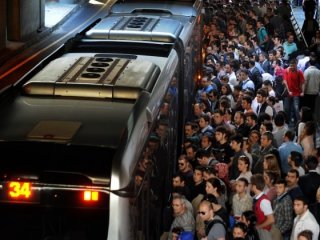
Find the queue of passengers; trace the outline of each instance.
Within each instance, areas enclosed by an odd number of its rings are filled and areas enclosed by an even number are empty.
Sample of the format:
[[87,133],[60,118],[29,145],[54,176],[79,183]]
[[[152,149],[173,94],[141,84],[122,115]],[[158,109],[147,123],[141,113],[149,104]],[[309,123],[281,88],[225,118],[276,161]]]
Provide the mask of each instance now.
[[205,16],[206,22],[204,29],[205,62],[203,68],[203,76],[197,87],[193,107],[193,115],[185,125],[184,152],[178,158],[178,171],[172,178],[172,197],[171,201],[173,214],[170,220],[169,239],[252,239],[319,240],[320,206],[320,148],[317,138],[318,127],[315,118],[316,103],[320,90],[320,74],[319,65],[320,41],[319,26],[310,39],[309,49],[301,49],[296,41],[294,32],[289,21],[290,9],[287,1],[277,1],[234,1],[230,3],[217,2],[211,5]]

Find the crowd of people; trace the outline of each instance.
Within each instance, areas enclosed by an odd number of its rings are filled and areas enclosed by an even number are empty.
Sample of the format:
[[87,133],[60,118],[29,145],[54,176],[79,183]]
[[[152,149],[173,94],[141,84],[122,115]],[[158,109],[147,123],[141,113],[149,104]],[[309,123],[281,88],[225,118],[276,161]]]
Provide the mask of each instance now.
[[183,153],[178,157],[178,170],[172,179],[171,216],[164,220],[170,223],[167,239],[197,239],[201,240],[250,239],[319,240],[320,208],[320,147],[318,141],[318,127],[314,112],[317,107],[316,103],[320,90],[320,43],[320,33],[319,26],[312,26],[317,31],[310,31],[308,21],[315,18],[315,8],[310,8],[311,0],[297,1],[295,5],[303,5],[308,20],[303,30],[307,32],[307,48],[297,41],[290,22],[291,6],[292,2],[283,1],[256,1],[208,2],[206,7],[203,43],[205,55],[202,78],[197,87],[193,105],[193,114],[184,125]]

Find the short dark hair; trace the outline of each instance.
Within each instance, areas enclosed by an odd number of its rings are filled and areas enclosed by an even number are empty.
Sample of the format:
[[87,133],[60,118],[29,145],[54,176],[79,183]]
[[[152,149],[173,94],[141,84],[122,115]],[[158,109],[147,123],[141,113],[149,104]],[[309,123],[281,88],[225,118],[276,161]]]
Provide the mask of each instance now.
[[296,197],[295,197],[294,201],[302,201],[304,205],[308,205],[309,203],[308,199],[304,196],[300,195]]
[[285,179],[279,179],[274,183],[277,184],[283,184],[286,188],[287,184],[287,183]]
[[310,156],[312,155],[308,156],[306,160],[305,159],[305,164],[309,171],[310,170],[314,170],[316,169],[318,165],[318,161],[316,156]]

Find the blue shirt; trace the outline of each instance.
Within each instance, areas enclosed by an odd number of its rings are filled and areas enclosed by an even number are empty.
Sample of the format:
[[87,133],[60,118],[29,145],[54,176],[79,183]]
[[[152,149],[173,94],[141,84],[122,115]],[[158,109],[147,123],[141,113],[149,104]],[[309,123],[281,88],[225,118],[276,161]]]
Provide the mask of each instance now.
[[283,173],[287,174],[291,167],[289,166],[288,161],[288,157],[291,153],[292,151],[296,151],[301,153],[302,155],[303,150],[301,146],[294,142],[291,141],[287,142],[283,142],[279,148],[279,153],[281,161],[281,166]]

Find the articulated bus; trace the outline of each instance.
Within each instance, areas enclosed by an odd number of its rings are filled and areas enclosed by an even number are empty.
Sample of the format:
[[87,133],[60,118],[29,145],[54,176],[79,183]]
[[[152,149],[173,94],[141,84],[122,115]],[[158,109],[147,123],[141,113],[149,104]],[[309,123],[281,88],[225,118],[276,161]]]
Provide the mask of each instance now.
[[0,151],[2,155],[0,166],[0,183],[1,239],[130,239],[159,239],[163,231],[163,211],[167,204],[172,174],[176,166],[177,155],[181,153],[182,125],[188,115],[195,81],[201,64],[201,1],[150,1],[141,3],[129,1],[116,3],[106,17],[97,21],[68,41],[55,52],[37,65],[14,85],[2,92],[0,96]]

